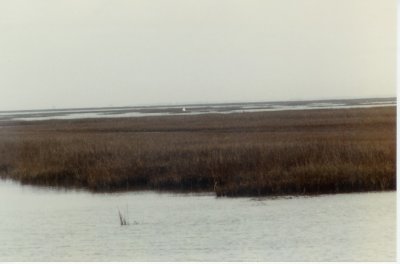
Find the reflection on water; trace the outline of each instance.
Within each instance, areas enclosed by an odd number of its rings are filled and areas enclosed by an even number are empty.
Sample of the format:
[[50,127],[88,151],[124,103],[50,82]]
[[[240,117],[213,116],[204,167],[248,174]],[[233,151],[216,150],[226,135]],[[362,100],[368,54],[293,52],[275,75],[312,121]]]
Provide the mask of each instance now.
[[[113,194],[94,194],[83,191],[67,191],[46,189],[19,185],[8,181],[0,181],[0,261],[158,261],[293,261],[395,261],[395,210],[396,196],[394,192],[350,194],[309,197],[284,197],[272,199],[232,198],[216,198],[212,195],[179,195],[168,193],[142,192],[133,192]],[[119,226],[118,209],[126,214],[132,224],[127,226]]]

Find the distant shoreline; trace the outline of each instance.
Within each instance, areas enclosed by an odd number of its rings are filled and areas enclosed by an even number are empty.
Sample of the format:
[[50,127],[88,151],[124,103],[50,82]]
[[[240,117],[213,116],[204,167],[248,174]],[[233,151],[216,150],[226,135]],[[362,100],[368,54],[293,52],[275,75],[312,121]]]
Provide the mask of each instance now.
[[373,100],[384,101],[396,101],[398,97],[394,96],[386,96],[382,97],[342,98],[319,99],[299,100],[279,100],[271,101],[267,100],[255,101],[240,101],[218,102],[190,102],[182,103],[162,104],[164,103],[156,104],[128,105],[120,106],[102,106],[80,107],[45,108],[25,109],[0,110],[0,113],[13,112],[27,112],[36,111],[40,112],[49,111],[54,111],[85,110],[108,109],[135,108],[144,108],[167,107],[199,106],[216,105],[230,105],[253,104],[263,104],[267,103],[270,104],[279,103],[320,102],[332,102],[355,101],[369,101]]
[[216,114],[245,113],[260,112],[298,110],[344,109],[355,108],[364,108],[394,106],[396,105],[396,98],[393,97],[389,98],[373,98],[336,100],[318,100],[296,101],[258,102],[229,103],[211,104],[164,105],[146,106],[118,107],[90,108],[64,109],[25,110],[19,111],[0,111],[0,122],[9,121],[30,121],[74,119],[103,118],[145,117],[150,116],[187,115]]
[[0,122],[0,173],[4,177],[28,184],[50,186],[83,188],[97,192],[141,190],[154,190],[188,192],[213,192],[218,196],[257,196],[336,193],[389,190],[396,189],[396,106],[366,108],[278,111],[269,111],[223,115],[186,115],[148,116],[141,118],[108,118],[65,120],[50,120],[31,122],[12,121]]

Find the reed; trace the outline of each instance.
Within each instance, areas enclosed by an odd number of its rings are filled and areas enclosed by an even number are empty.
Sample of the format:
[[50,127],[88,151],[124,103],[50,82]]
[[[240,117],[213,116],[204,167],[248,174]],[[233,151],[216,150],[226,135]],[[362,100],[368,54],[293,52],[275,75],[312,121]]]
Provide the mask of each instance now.
[[122,215],[119,209],[118,212],[120,223],[121,226],[128,225],[129,225],[129,223],[126,219],[125,216]]
[[219,196],[245,196],[295,194],[310,194],[388,190],[394,190],[396,186],[395,167],[396,153],[395,106],[364,109],[316,110],[247,113],[220,115],[175,116],[107,119],[61,120],[26,122],[0,122],[0,175],[25,183],[64,187],[86,188],[93,191],[147,190],[194,191],[213,191]]

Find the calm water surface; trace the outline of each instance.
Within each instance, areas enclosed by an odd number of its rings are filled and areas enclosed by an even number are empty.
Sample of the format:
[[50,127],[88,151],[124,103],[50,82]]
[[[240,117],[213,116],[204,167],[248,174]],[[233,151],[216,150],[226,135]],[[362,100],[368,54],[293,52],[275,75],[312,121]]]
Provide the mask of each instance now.
[[[395,211],[396,196],[394,192],[330,195],[313,197],[286,197],[262,199],[242,198],[216,198],[212,195],[178,195],[169,193],[135,192],[112,194],[94,194],[83,191],[65,191],[19,185],[8,181],[0,181],[0,261],[183,261],[293,261],[395,261],[396,222]],[[118,216],[118,208],[126,215],[131,224],[127,226],[120,226]]]

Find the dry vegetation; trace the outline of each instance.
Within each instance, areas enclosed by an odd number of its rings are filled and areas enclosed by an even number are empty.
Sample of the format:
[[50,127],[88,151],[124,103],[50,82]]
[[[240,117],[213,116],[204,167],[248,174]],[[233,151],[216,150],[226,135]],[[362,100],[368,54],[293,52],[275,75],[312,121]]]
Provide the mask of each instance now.
[[309,194],[385,190],[394,190],[396,185],[395,170],[396,141],[395,122],[395,107],[364,109],[322,110],[289,111],[220,115],[176,116],[159,117],[45,121],[25,122],[0,122],[0,175],[25,183],[64,187],[83,187],[95,191],[134,190],[139,189],[186,191],[215,191],[217,195],[240,196],[293,194]]

